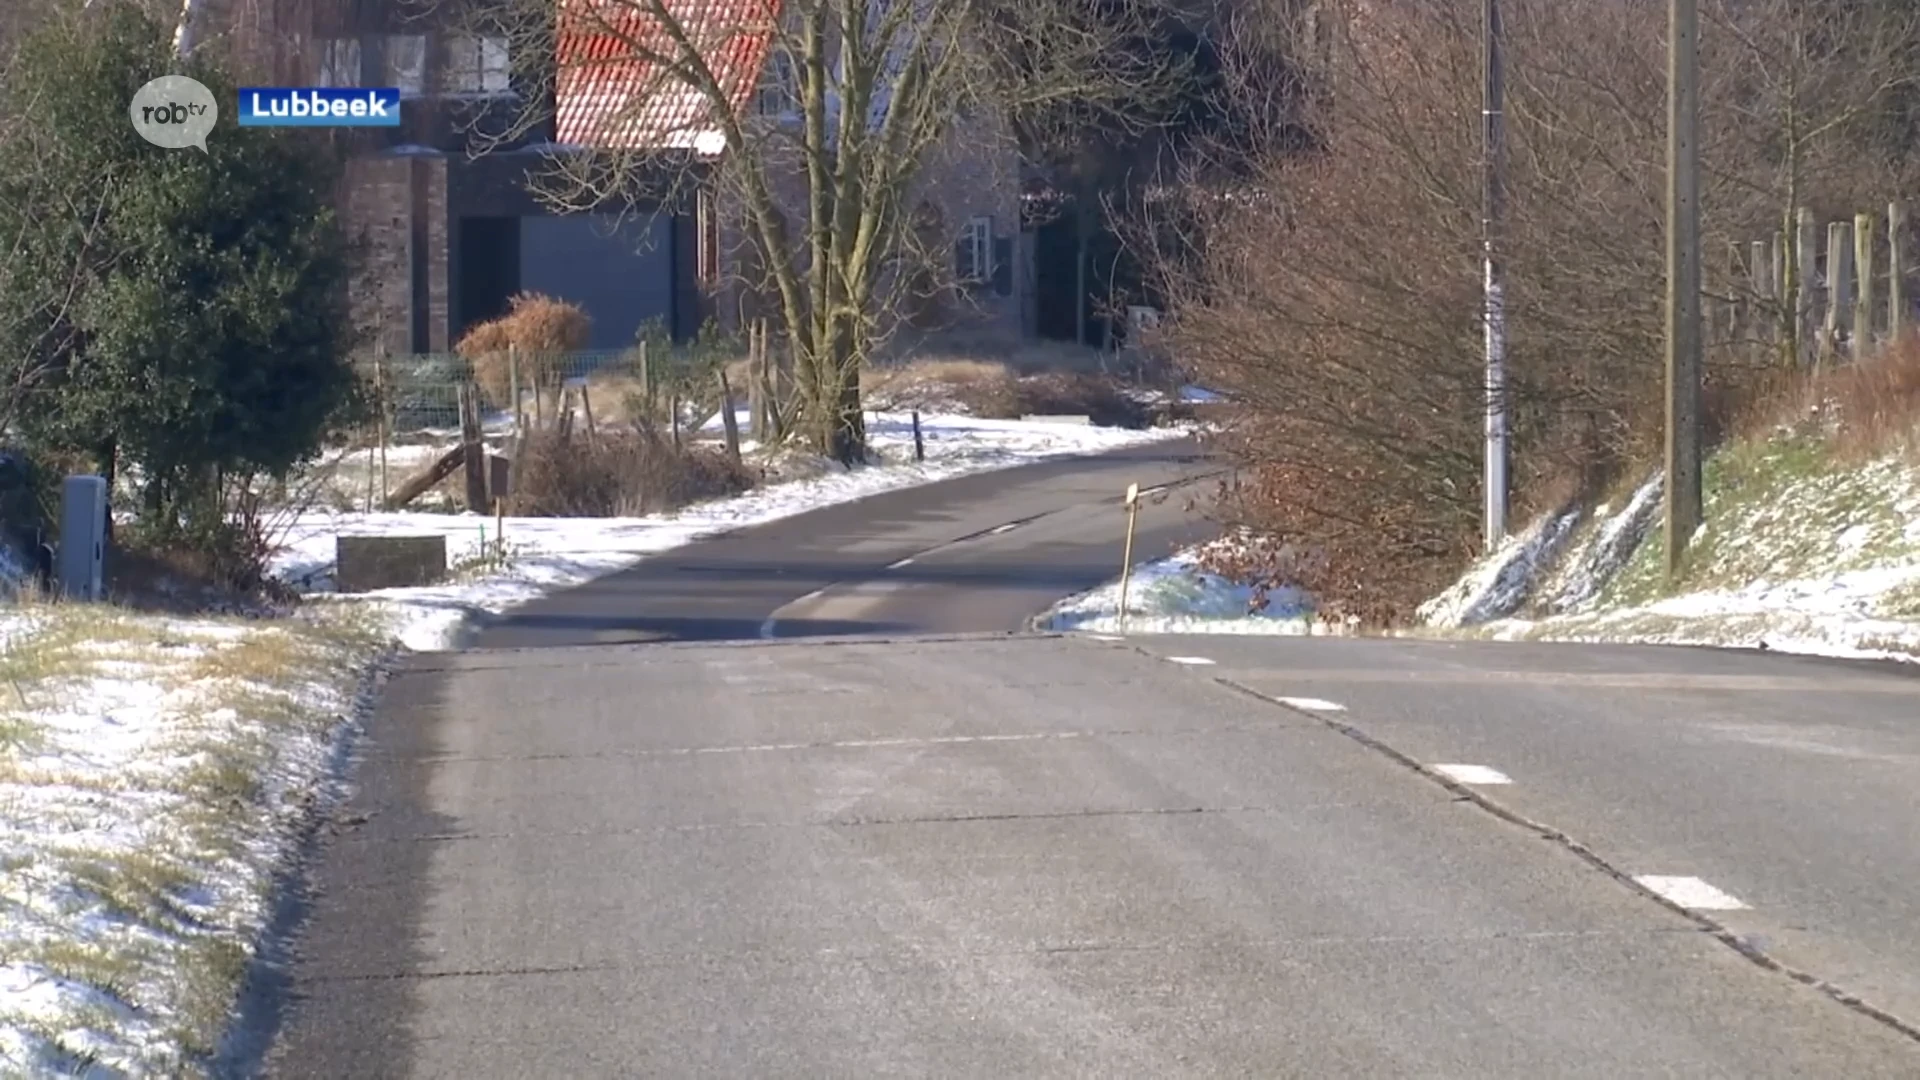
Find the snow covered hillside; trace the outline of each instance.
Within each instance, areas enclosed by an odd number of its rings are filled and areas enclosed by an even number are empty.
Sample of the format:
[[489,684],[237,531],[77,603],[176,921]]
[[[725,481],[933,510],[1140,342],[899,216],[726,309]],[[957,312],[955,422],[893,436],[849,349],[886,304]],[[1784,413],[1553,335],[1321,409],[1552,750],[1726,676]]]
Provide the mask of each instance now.
[[1671,590],[1664,581],[1658,477],[1641,485],[1616,513],[1608,507],[1553,515],[1477,566],[1425,610],[1430,628],[1501,639],[1633,641],[1754,647],[1863,656],[1920,657],[1920,466],[1903,453],[1856,465],[1837,460],[1820,440],[1803,435],[1782,435],[1732,446],[1710,459],[1705,472],[1705,524],[1693,540],[1684,572]]

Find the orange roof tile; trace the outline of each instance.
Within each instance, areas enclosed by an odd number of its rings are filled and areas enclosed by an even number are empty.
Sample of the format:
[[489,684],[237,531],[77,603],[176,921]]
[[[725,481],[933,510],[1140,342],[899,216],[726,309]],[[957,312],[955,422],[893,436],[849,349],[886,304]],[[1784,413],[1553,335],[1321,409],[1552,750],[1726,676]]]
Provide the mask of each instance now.
[[[647,0],[562,0],[556,48],[556,143],[620,149],[692,148],[717,153],[719,136],[707,98],[658,66],[646,53],[671,57],[677,48],[660,21],[646,10]],[[665,8],[704,58],[736,112],[749,107],[772,45],[772,30],[781,0],[663,0]]]

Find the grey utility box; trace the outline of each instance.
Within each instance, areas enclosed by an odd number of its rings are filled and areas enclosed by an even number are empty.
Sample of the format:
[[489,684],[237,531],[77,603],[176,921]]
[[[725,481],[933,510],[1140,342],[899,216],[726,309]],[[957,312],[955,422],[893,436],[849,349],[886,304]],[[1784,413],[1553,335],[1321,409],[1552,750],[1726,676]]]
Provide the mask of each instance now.
[[107,484],[103,477],[91,475],[66,476],[62,490],[61,526],[57,560],[57,580],[60,594],[70,599],[96,601],[102,597],[103,571],[109,503]]

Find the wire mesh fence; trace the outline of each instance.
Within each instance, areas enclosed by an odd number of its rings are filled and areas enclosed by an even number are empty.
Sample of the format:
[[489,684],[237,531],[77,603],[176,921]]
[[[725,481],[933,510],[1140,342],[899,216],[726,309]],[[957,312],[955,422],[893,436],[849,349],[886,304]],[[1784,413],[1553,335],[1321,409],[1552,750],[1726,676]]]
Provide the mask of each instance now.
[[558,407],[562,392],[571,388],[590,396],[591,407],[605,421],[617,423],[663,408],[669,399],[698,407],[719,396],[714,371],[736,359],[732,349],[694,346],[652,347],[559,353],[499,353],[471,359],[452,353],[396,355],[364,359],[357,365],[391,436],[456,431],[460,426],[461,396],[467,387],[477,388],[483,413],[492,425],[506,422],[515,416],[536,416]]

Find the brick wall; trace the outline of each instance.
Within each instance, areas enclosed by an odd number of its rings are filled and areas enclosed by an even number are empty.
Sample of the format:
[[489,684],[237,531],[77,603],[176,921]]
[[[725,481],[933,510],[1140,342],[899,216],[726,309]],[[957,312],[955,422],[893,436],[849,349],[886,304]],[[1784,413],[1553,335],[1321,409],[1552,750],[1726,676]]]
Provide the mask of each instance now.
[[364,156],[349,159],[341,192],[341,213],[349,235],[356,245],[356,263],[349,291],[356,323],[367,336],[367,345],[393,353],[447,350],[451,300],[448,257],[447,166],[445,158],[424,155]]

